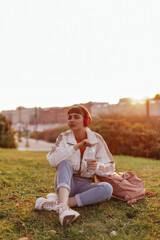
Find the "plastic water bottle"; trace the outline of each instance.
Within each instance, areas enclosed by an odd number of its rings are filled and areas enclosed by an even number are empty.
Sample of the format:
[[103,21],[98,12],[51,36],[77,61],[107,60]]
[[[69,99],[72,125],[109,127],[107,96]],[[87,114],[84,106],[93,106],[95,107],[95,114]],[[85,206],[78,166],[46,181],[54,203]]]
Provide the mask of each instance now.
[[[90,162],[90,161],[95,159],[95,150],[93,146],[89,146],[91,147],[88,147],[87,152],[86,161],[87,163]],[[87,171],[86,174],[89,175],[93,175],[94,174],[94,170],[92,170],[87,167]]]

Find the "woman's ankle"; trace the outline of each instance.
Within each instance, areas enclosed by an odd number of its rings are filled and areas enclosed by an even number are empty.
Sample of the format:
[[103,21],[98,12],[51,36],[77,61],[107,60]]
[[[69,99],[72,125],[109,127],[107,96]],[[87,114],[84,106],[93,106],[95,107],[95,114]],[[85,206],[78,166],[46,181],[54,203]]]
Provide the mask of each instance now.
[[70,197],[72,198],[69,198],[68,202],[68,206],[71,207],[77,207],[78,205],[76,201],[75,197]]

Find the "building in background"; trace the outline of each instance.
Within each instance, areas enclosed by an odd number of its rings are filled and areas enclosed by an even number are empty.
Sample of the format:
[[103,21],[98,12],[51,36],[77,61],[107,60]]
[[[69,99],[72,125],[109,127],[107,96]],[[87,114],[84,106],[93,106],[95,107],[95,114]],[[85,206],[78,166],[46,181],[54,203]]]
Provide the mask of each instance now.
[[[57,126],[66,124],[67,120],[67,113],[68,107],[63,107],[41,108],[25,108],[20,106],[15,110],[2,111],[1,113],[11,120],[13,128],[17,130],[28,124],[32,129],[29,130],[38,130],[40,131],[49,128],[53,128]],[[106,102],[89,102],[81,105],[86,107],[91,113],[92,117],[98,118],[105,115],[119,114],[123,116],[130,116],[134,115],[141,116],[146,116],[146,100],[137,101],[136,99],[126,98],[121,98],[117,104],[110,104]],[[149,99],[149,112],[150,116],[160,116],[160,98]]]

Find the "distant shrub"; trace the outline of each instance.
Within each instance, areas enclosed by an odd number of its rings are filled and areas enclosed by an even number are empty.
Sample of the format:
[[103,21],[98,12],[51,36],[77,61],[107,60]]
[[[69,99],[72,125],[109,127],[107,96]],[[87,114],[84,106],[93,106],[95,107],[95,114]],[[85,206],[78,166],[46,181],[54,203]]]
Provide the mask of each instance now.
[[11,122],[7,119],[6,118],[4,115],[0,114],[0,147],[3,148],[16,148],[16,144],[15,142],[14,135],[15,133],[11,127]]
[[[144,115],[129,115],[123,116],[123,115],[119,113],[111,114],[106,114],[104,113],[100,115],[100,119],[108,119],[121,120],[125,120],[125,121],[130,123],[133,124],[137,123],[146,124],[146,116]],[[160,133],[160,116],[152,116],[151,114],[150,119],[150,126],[157,131],[159,131]]]
[[53,143],[57,140],[56,139],[60,133],[64,132],[64,131],[68,130],[68,127],[66,126],[60,126],[62,127],[58,127],[54,129],[50,129],[38,132],[34,132],[30,133],[30,137],[33,138],[37,139],[42,140]]
[[132,124],[124,120],[103,119],[101,120],[97,120],[93,121],[91,128],[92,130],[101,134],[105,141],[106,141],[109,148],[112,153],[112,154],[119,155],[127,155],[143,157],[148,157],[158,159],[160,159],[160,133],[155,130],[150,126],[144,125],[146,124],[136,123]]

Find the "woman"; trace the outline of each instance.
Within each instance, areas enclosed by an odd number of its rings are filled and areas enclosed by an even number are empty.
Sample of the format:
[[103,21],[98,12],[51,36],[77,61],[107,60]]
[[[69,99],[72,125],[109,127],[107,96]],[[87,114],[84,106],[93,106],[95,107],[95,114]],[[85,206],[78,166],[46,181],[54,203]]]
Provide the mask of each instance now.
[[[38,198],[35,205],[35,209],[40,210],[56,210],[59,214],[59,219],[62,226],[66,226],[71,223],[79,217],[79,213],[69,208],[72,207],[94,204],[111,198],[113,190],[111,184],[104,182],[98,183],[94,183],[93,175],[106,176],[110,175],[114,172],[115,168],[114,160],[105,142],[101,136],[87,128],[91,123],[92,120],[89,111],[84,107],[80,105],[74,105],[68,109],[68,122],[69,130],[60,134],[57,139],[55,146],[47,155],[47,159],[51,166],[57,168],[55,183],[56,194],[51,193],[47,195],[47,199],[43,198]],[[87,154],[90,146],[93,146],[95,153],[95,157],[90,162],[86,162]],[[88,173],[88,169],[92,170],[92,174]]]

